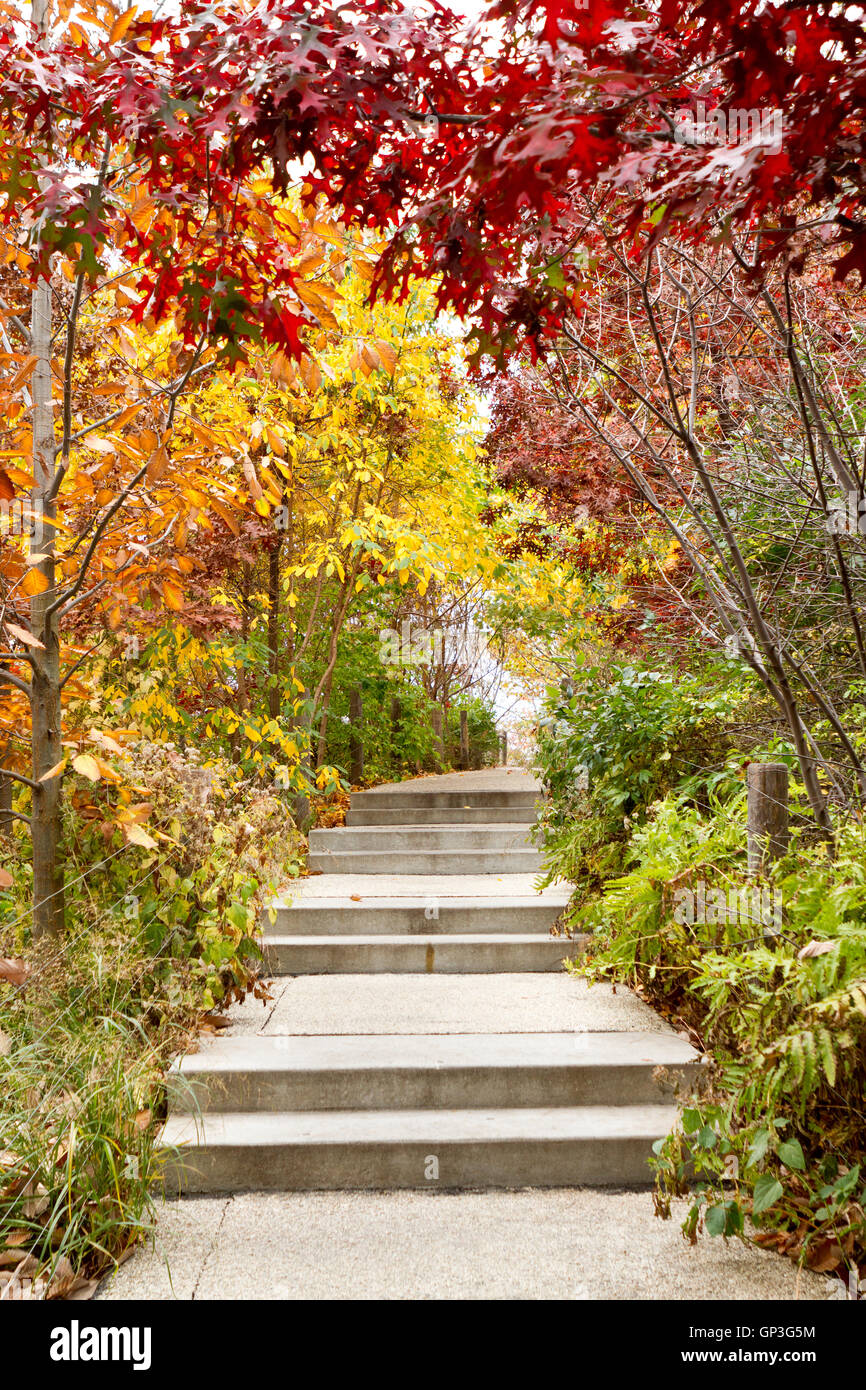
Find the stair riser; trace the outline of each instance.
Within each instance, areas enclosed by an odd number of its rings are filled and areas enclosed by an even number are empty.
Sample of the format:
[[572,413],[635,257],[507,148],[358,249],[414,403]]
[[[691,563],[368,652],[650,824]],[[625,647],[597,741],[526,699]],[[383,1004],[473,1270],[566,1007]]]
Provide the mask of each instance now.
[[[380,1144],[241,1145],[185,1149],[182,1169],[174,1162],[166,1168],[166,1190],[191,1194],[257,1190],[275,1191],[497,1188],[599,1186],[651,1187],[653,1174],[647,1164],[653,1153],[645,1137],[612,1139],[510,1140]],[[666,1132],[668,1111],[660,1105],[659,1138]],[[427,1178],[434,1156],[438,1164],[438,1179]]]
[[474,853],[454,853],[446,851],[420,852],[411,853],[376,851],[368,853],[354,852],[346,853],[314,852],[309,855],[309,871],[330,874],[461,875],[531,873],[541,869],[543,862],[541,855],[531,850],[513,850],[506,853],[492,853],[480,850]]
[[509,808],[520,807],[534,812],[537,802],[535,795],[522,792],[472,790],[468,792],[415,792],[407,791],[379,792],[373,791],[352,793],[351,802],[353,808],[396,809],[409,809],[421,811],[445,807],[490,807]]
[[402,908],[352,906],[327,908],[299,906],[277,910],[275,923],[271,924],[266,912],[262,915],[263,936],[323,936],[417,934],[425,937],[456,934],[507,933],[531,933],[546,934],[555,922],[562,908],[542,904],[529,904],[519,907],[505,905],[451,908],[445,902],[437,903],[432,896],[429,904]]
[[561,970],[564,957],[579,954],[581,941],[542,938],[536,943],[465,943],[446,937],[398,944],[383,936],[381,943],[359,942],[357,946],[333,945],[323,936],[321,943],[300,945],[289,942],[265,942],[265,962],[267,970],[276,975],[410,973],[507,973]]
[[346,814],[347,827],[372,826],[435,826],[439,824],[480,824],[503,823],[532,825],[536,818],[536,811],[533,805],[502,807],[444,807],[422,810],[411,808],[379,808],[371,806],[359,807],[352,805]]
[[350,851],[379,851],[402,852],[413,855],[434,850],[446,850],[459,853],[479,850],[503,853],[516,849],[533,849],[527,827],[502,826],[491,829],[424,826],[416,829],[371,827],[355,829],[347,828],[311,830],[309,837],[310,853],[336,853]]
[[[652,1066],[573,1066],[530,1067],[455,1067],[423,1070],[416,1068],[296,1071],[212,1072],[199,1079],[171,1077],[169,1087],[171,1114],[346,1110],[452,1109],[616,1105],[648,1105],[671,1102],[672,1084],[655,1081]],[[697,1069],[683,1066],[675,1072],[686,1083],[693,1079]]]

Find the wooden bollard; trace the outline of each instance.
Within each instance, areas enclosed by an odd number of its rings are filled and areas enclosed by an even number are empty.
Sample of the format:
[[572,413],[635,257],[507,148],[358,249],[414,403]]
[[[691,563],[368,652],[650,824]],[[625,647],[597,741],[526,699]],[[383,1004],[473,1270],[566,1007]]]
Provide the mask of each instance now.
[[785,764],[752,762],[747,767],[748,808],[747,837],[748,870],[752,875],[761,872],[787,851],[789,837],[788,822],[788,769]]
[[363,777],[364,769],[363,743],[361,730],[363,710],[361,692],[356,689],[352,689],[349,694],[350,737],[349,742],[349,772],[350,780],[353,785],[360,783]]
[[501,756],[501,764],[506,767],[507,764],[508,752],[508,739],[507,732],[503,731],[500,736]]

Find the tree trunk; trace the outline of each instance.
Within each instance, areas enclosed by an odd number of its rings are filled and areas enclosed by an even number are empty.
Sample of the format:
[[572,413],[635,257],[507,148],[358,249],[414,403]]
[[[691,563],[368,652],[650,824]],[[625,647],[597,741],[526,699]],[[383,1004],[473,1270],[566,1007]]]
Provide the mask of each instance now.
[[443,734],[443,711],[440,705],[435,705],[431,711],[431,721],[434,737],[434,758],[438,759],[440,766],[445,766],[446,756],[445,742]]
[[269,577],[268,594],[269,600],[268,623],[269,673],[272,682],[269,690],[268,705],[270,717],[274,719],[279,718],[281,711],[281,695],[278,684],[279,670],[280,614],[280,575],[281,539],[278,532],[269,552]]
[[460,710],[460,756],[461,766],[464,770],[468,770],[470,765],[470,754],[468,724],[468,714],[466,710]]
[[400,760],[397,753],[397,742],[400,731],[401,717],[401,704],[398,696],[393,696],[391,700],[390,711],[391,739],[391,764],[394,769],[398,769],[400,765]]
[[363,742],[361,729],[363,709],[361,692],[356,689],[352,689],[349,696],[350,738],[349,774],[351,785],[359,785],[363,776],[364,765],[363,756]]
[[[8,837],[11,833],[14,818],[12,814],[12,779],[0,775],[0,836]],[[4,767],[4,760],[8,752],[8,744],[0,750],[0,768]]]
[[327,748],[327,737],[328,715],[331,692],[333,671],[327,681],[321,696],[321,711],[317,755],[317,766],[321,767],[325,763]]
[[[55,448],[51,369],[52,304],[50,283],[42,277],[33,293],[31,315],[32,354],[37,358],[32,381],[34,484],[32,499],[35,516],[31,552],[45,556],[35,567],[47,583],[43,591],[30,597],[30,629],[45,649],[34,649],[31,682],[32,778],[36,782],[62,759],[60,656],[58,615],[50,612],[55,599],[55,559],[54,502],[49,500],[55,472]],[[31,822],[33,857],[33,937],[59,936],[64,930],[64,888],[62,854],[62,779],[58,775],[43,783],[33,792]]]

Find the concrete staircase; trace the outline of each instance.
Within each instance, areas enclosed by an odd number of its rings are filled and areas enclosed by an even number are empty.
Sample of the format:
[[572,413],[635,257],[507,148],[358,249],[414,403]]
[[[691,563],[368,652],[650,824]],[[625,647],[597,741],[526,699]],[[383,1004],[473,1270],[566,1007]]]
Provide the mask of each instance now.
[[[175,1064],[170,1080],[170,1111],[163,1142],[178,1149],[167,1165],[168,1187],[191,1192],[423,1187],[495,1187],[647,1184],[647,1157],[672,1119],[671,1073],[693,1074],[699,1061],[690,1047],[646,1009],[648,1027],[636,1028],[630,1014],[621,1031],[547,1031],[491,1032],[472,1007],[461,1022],[394,1034],[374,1014],[368,1032],[311,1035],[301,1030],[251,1036],[225,1035]],[[535,815],[537,786],[523,773],[499,769],[424,779],[353,795],[346,828],[311,832],[309,877],[265,926],[266,959],[274,976],[334,976],[333,1000],[348,986],[360,992],[364,977],[412,975],[488,976],[513,980],[516,992],[539,972],[560,971],[563,958],[581,951],[583,940],[549,935],[571,892],[565,885],[538,891],[532,885],[541,861],[527,834]],[[286,995],[291,1030],[291,989]]]

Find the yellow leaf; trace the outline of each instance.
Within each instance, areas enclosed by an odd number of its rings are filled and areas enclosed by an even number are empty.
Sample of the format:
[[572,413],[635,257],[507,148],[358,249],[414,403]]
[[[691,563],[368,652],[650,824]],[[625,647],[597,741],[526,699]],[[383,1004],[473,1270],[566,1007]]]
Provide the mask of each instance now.
[[136,844],[142,847],[150,849],[157,848],[157,843],[140,825],[136,824],[122,823],[121,828],[125,838],[128,843]]
[[100,780],[102,775],[98,764],[95,758],[88,754],[79,754],[73,759],[72,763],[73,769],[81,775],[94,782]]
[[45,773],[38,779],[40,783],[48,781],[61,774],[68,764],[68,759],[64,758]]

